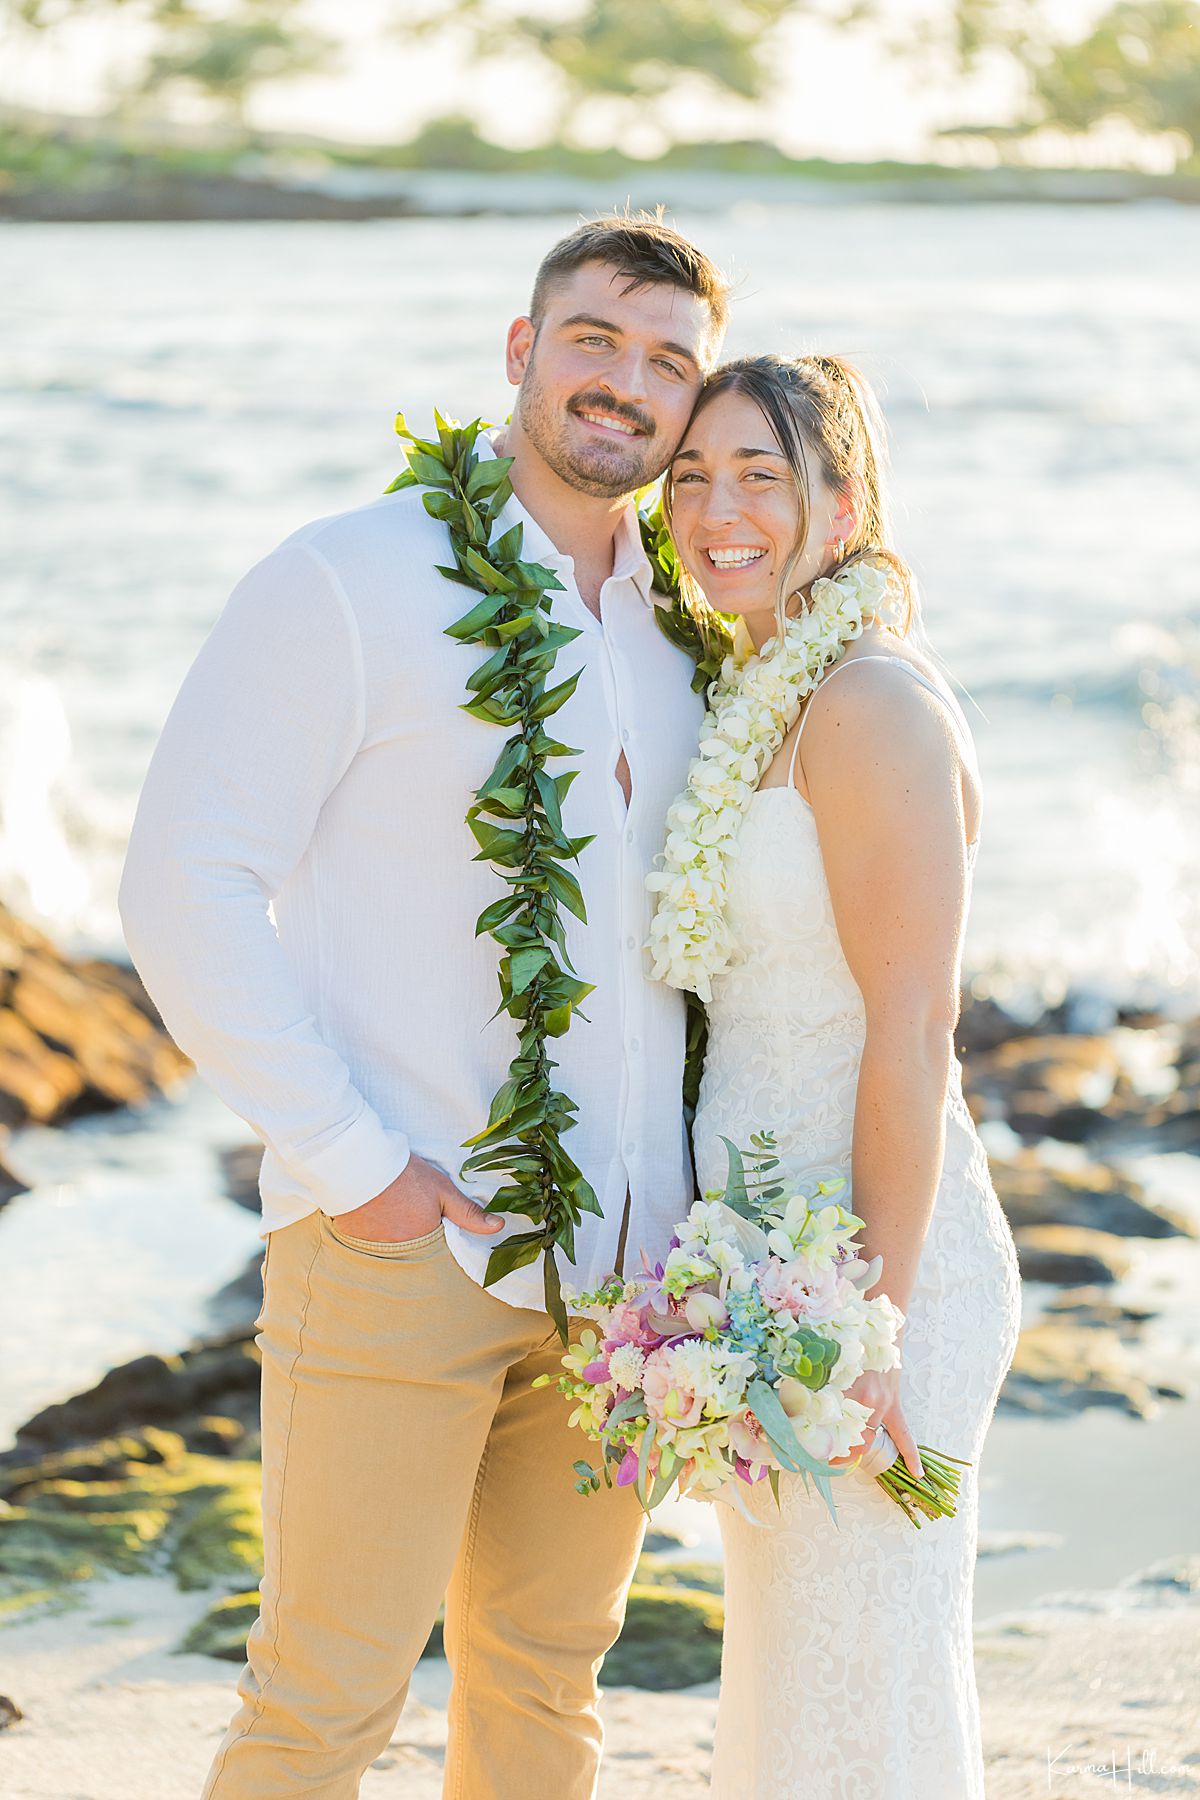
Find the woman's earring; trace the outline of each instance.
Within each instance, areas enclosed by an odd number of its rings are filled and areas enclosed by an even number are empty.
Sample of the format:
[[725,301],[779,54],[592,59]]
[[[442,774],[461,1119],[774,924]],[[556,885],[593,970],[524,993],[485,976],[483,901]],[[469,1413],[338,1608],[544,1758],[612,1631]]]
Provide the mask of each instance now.
[[839,565],[843,558],[845,553],[845,540],[839,537],[835,540],[834,547],[834,556],[835,566]]

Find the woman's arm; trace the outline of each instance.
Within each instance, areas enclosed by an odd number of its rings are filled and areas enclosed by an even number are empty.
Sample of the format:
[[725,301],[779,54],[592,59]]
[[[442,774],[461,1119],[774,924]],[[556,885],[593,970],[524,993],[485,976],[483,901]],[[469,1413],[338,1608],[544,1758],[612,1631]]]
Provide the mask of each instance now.
[[819,695],[801,741],[803,775],[813,805],[840,943],[865,1003],[866,1033],[855,1112],[852,1171],[854,1210],[865,1220],[864,1255],[882,1255],[884,1270],[872,1293],[885,1293],[906,1311],[941,1172],[944,1149],[944,1102],[952,1063],[967,885],[966,840],[961,763],[949,721],[940,702],[903,672],[874,661],[851,674],[848,670]]

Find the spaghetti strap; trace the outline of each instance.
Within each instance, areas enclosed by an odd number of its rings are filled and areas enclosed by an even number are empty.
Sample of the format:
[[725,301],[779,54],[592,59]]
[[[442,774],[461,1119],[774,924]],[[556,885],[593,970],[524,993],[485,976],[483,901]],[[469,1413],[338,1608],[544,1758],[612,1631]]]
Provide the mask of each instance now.
[[880,654],[867,654],[839,662],[822,678],[805,704],[796,733],[788,769],[787,785],[794,785],[794,771],[802,733],[811,708],[812,698],[832,679],[849,668],[866,662],[886,662],[900,667],[941,702],[951,720],[964,759],[971,765],[975,760],[974,743],[964,714],[954,697],[945,692],[925,674],[904,658]]

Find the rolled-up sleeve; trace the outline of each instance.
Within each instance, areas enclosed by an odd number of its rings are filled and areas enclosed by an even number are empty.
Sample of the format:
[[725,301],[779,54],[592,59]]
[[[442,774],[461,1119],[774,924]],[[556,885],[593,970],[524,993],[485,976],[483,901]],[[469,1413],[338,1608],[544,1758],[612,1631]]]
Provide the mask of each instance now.
[[221,1099],[249,1124],[318,1207],[332,1215],[359,1206],[386,1187],[408,1162],[409,1142],[401,1130],[387,1127],[356,1087],[344,1059],[322,1039],[269,917],[268,905],[307,850],[323,806],[355,757],[364,733],[365,687],[360,643],[352,608],[333,572],[310,544],[294,541],[273,552],[238,584],[185,679],[155,749],[137,808],[119,892],[119,910],[131,957],[171,1034]]

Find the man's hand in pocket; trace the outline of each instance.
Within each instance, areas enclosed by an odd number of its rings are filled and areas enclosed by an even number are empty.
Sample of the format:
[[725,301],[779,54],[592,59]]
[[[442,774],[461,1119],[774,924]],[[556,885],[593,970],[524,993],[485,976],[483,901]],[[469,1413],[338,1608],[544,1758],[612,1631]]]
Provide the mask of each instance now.
[[484,1235],[493,1235],[503,1228],[504,1219],[487,1211],[460,1191],[441,1170],[413,1155],[400,1175],[380,1193],[357,1208],[336,1215],[338,1225],[351,1236],[371,1241],[400,1243],[422,1237],[435,1230],[443,1217],[467,1230]]

